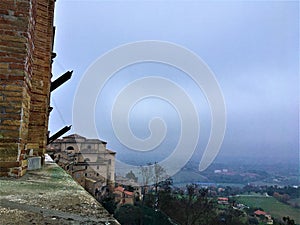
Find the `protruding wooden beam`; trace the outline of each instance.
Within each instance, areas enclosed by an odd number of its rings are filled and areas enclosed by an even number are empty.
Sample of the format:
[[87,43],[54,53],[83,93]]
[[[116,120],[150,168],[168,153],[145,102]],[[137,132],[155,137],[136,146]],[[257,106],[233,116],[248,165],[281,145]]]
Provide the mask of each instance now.
[[66,126],[53,135],[49,138],[48,139],[47,144],[50,144],[51,143],[67,132],[71,129],[71,124],[70,126]]
[[51,83],[50,92],[54,91],[57,88],[71,78],[73,71],[68,71],[62,75],[54,81],[52,82]]

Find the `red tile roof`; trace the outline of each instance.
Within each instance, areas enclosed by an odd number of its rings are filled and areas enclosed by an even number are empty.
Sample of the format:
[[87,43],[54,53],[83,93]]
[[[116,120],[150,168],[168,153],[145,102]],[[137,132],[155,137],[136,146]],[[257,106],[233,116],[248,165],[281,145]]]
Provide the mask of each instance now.
[[122,192],[126,189],[120,186],[119,186],[115,188],[114,191],[118,191]]
[[228,198],[224,197],[220,197],[219,196],[218,201],[228,201]]
[[128,191],[124,191],[125,194],[129,196],[133,196],[135,194],[132,192]]
[[253,213],[256,215],[267,215],[267,213],[261,210],[257,210]]

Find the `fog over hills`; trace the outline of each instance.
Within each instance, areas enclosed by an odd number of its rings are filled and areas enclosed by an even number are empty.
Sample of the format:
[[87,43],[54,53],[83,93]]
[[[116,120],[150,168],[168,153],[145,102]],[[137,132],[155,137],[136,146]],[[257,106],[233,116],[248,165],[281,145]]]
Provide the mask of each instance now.
[[[108,142],[108,148],[117,152],[117,159],[126,163],[137,165],[162,161],[172,154],[178,143],[183,140],[189,140],[177,156],[178,160],[188,155],[192,163],[199,164],[210,138],[213,121],[224,116],[222,110],[213,116],[213,108],[220,109],[219,105],[213,103],[215,99],[220,100],[225,108],[226,128],[223,141],[214,163],[251,163],[259,165],[287,163],[299,169],[299,1],[249,1],[245,2],[225,1],[204,2],[200,1],[147,1],[58,1],[56,5],[55,20],[56,31],[54,49],[57,54],[53,64],[53,80],[70,68],[75,71],[72,79],[51,95],[53,109],[50,120],[50,132],[54,133],[64,126],[72,124],[71,133],[77,133],[89,138],[98,138]],[[147,141],[152,135],[161,140],[151,149],[133,149],[134,140],[138,142]],[[193,64],[190,55],[196,56],[201,65],[208,69],[196,74],[192,73],[200,64]],[[195,131],[182,133],[182,121],[200,133],[198,137]],[[167,46],[171,46],[185,54],[171,54]],[[193,105],[178,111],[180,107],[186,103],[186,99]],[[187,146],[193,141],[197,142],[194,150]],[[154,39],[161,48],[151,47]],[[143,50],[138,50],[133,48],[142,44]],[[222,93],[221,97],[214,94],[217,89]],[[88,86],[83,85],[86,80],[90,82]],[[190,139],[196,135],[199,139],[194,140]],[[155,121],[155,126],[151,127],[151,121]],[[170,86],[161,84],[168,81]],[[157,81],[150,83],[149,78]],[[199,87],[197,77],[201,82]],[[148,92],[152,87],[153,93]],[[120,138],[121,134],[126,138]]]

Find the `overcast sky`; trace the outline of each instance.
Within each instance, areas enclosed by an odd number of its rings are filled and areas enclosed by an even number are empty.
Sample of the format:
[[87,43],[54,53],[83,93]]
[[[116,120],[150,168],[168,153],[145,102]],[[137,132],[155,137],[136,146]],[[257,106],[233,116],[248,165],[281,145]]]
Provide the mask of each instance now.
[[[219,156],[247,156],[271,159],[280,157],[299,161],[299,1],[293,1],[99,1],[86,1],[58,0],[55,5],[55,24],[56,28],[54,50],[57,54],[53,66],[53,80],[68,70],[75,70],[72,79],[54,92],[51,97],[53,109],[50,119],[50,132],[55,132],[64,126],[72,124],[73,103],[79,83],[87,70],[97,58],[118,46],[137,41],[150,40],[166,41],[185,47],[199,56],[214,73],[224,97],[227,114],[227,128]],[[201,130],[195,158],[199,159],[208,141],[210,129],[210,119],[209,108],[203,94],[184,73],[169,66],[157,63],[145,63],[130,66],[118,72],[110,79],[95,103],[96,123],[100,138],[108,142],[108,147],[116,151],[119,158],[133,157],[137,154],[124,147],[114,136],[110,122],[111,105],[115,94],[129,82],[142,77],[153,75],[168,78],[186,90],[193,100],[201,122]],[[172,151],[180,134],[178,115],[172,106],[161,99],[151,98],[143,100],[133,108],[130,115],[133,132],[140,138],[148,137],[147,123],[154,116],[163,118],[169,129],[162,146],[164,150],[159,152],[153,151],[148,153],[150,158],[157,156],[160,161]],[[89,132],[80,134],[86,136]]]

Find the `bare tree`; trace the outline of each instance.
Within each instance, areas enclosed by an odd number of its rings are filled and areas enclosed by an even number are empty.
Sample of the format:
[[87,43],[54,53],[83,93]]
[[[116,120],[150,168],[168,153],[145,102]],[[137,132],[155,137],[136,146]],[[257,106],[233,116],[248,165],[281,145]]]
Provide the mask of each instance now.
[[158,184],[162,181],[167,178],[167,175],[165,169],[156,162],[154,164],[154,173],[153,180],[155,187],[155,191],[157,195]]
[[156,162],[154,164],[150,163],[147,163],[147,166],[141,166],[141,172],[143,183],[143,204],[144,202],[144,198],[147,193],[148,195],[148,189],[151,182],[155,189],[155,197],[154,201],[153,206],[155,209],[158,209],[159,200],[158,197],[158,187],[160,182],[167,178],[167,175],[165,169],[160,165]]
[[148,162],[146,166],[141,166],[141,171],[143,186],[146,187],[149,185],[152,179],[153,175],[152,166],[151,168],[152,164]]

